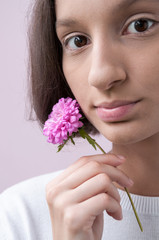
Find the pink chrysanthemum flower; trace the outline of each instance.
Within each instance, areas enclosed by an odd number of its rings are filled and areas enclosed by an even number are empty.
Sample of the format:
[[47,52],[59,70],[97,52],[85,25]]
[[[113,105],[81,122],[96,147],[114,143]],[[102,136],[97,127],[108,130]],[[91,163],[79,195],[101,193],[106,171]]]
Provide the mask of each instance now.
[[79,120],[82,116],[79,112],[79,105],[76,100],[74,100],[68,97],[69,98],[61,98],[58,103],[54,105],[51,114],[50,114],[48,119],[45,123],[43,131],[44,136],[48,136],[48,140],[47,141],[54,144],[63,144],[65,139],[66,141],[70,135],[71,136],[73,132],[78,132],[78,129],[82,127],[83,123]]

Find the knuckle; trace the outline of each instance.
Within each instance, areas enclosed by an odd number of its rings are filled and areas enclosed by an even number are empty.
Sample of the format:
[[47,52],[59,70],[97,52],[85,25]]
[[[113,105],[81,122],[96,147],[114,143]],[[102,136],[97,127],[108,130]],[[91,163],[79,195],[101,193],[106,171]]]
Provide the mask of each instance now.
[[56,186],[52,187],[52,186],[48,184],[46,187],[46,199],[48,204],[50,205],[51,203],[51,206],[54,200],[58,195],[59,194],[59,190]]
[[54,209],[55,210],[60,213],[61,212],[63,212],[65,208],[65,202],[63,196],[59,195],[61,196],[59,196],[54,199],[53,205]]
[[118,202],[113,198],[107,194],[106,193],[102,193],[100,197],[101,197],[101,203],[105,208],[105,209],[109,211],[111,210],[113,212],[122,210],[121,209],[121,207],[119,202]]
[[100,173],[98,176],[98,180],[99,180],[101,185],[108,186],[110,183],[111,182],[109,177],[104,173]]
[[101,164],[95,161],[92,161],[88,163],[88,167],[92,170],[96,172],[101,172]]
[[105,193],[101,193],[100,196],[100,201],[102,205],[108,205],[111,199],[110,199],[109,195]]
[[79,161],[83,164],[89,163],[88,162],[88,156],[84,156],[80,157],[78,161]]
[[48,205],[50,209],[51,209],[55,212],[59,214],[62,214],[62,216],[65,210],[66,205],[66,201],[63,199],[65,199],[63,195],[61,194],[55,197],[52,197],[52,192],[51,195],[52,198],[49,198],[49,200],[47,200]]
[[77,221],[77,217],[75,213],[77,211],[73,208],[75,207],[67,207],[66,209],[65,207],[64,217],[64,221],[68,229],[70,229],[72,231],[77,231],[79,227],[79,221]]

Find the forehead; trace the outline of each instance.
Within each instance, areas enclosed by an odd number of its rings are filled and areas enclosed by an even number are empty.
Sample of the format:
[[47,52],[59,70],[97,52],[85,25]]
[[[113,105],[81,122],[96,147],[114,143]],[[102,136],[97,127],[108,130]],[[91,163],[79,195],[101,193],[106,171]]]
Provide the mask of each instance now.
[[128,14],[132,15],[135,11],[142,12],[143,10],[143,5],[144,7],[144,12],[149,11],[151,7],[154,8],[154,6],[155,2],[158,6],[159,0],[104,0],[56,0],[56,27],[63,26],[71,26],[76,24],[77,22],[91,24],[97,23],[98,19],[102,20],[103,22],[107,21],[108,24],[111,20],[115,21],[120,16],[124,17]]
[[153,4],[155,1],[158,5],[159,1],[159,0],[56,0],[56,17],[58,18],[71,17],[71,16],[75,17],[82,16],[82,18],[84,18],[92,14],[92,16],[97,14],[99,15],[105,12],[105,14],[114,14],[114,18],[116,14],[123,11],[127,11],[132,7],[136,6],[136,8],[140,8],[141,4],[142,6],[144,5],[150,7],[152,2]]
[[[133,4],[141,2],[145,2],[145,3],[149,1],[150,2],[154,0],[110,0],[112,1],[108,0],[56,0],[56,9],[58,12],[58,8],[62,8],[64,12],[67,9],[71,10],[70,11],[74,8],[78,9],[79,11],[81,10],[85,10],[87,7],[87,10],[93,10],[93,9],[97,10],[102,3],[103,7],[110,8],[120,9],[120,8],[129,6]],[[159,0],[157,0],[158,1],[159,3]],[[81,9],[82,8],[84,9]]]
[[61,8],[62,10],[62,12],[65,13],[65,11],[70,11],[70,12],[74,9],[78,10],[80,13],[80,11],[84,11],[85,9],[93,11],[93,10],[97,11],[95,10],[99,9],[100,5],[104,5],[102,6],[108,8],[114,7],[118,9],[125,5],[127,6],[141,0],[138,0],[102,0],[56,0],[56,12],[58,13]]
[[74,7],[78,8],[79,6],[83,7],[83,11],[85,8],[85,6],[89,4],[89,5],[91,9],[95,6],[97,7],[98,10],[98,5],[102,4],[106,6],[107,7],[116,7],[118,9],[125,6],[129,6],[133,4],[142,2],[145,3],[150,2],[148,3],[158,2],[159,4],[159,0],[110,0],[112,1],[108,0],[55,0],[56,7],[57,6],[59,6],[65,8],[67,6],[68,8],[73,7]]

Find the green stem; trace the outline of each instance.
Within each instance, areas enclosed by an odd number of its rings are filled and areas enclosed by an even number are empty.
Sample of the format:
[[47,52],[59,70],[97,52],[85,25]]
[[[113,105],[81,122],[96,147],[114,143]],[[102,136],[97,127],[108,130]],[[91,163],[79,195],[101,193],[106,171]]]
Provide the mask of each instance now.
[[106,153],[96,141],[95,140],[95,144],[105,155]]
[[134,213],[138,222],[140,228],[143,233],[143,229],[140,221],[135,208],[134,204],[130,195],[126,187],[125,186],[125,190],[128,196],[131,203],[132,207],[134,211]]
[[[142,224],[141,223],[137,213],[132,199],[126,187],[125,186],[125,190],[129,198],[131,204],[136,218],[139,225],[141,231],[143,232]],[[105,155],[106,153],[96,141],[95,140],[95,144]]]

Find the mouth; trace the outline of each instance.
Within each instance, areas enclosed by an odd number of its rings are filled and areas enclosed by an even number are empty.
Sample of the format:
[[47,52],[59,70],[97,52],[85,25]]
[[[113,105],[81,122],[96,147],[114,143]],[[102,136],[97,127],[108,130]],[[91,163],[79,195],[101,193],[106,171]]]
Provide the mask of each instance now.
[[115,122],[125,120],[129,113],[130,113],[134,110],[137,105],[141,100],[136,100],[138,101],[114,101],[109,103],[107,102],[102,103],[96,106],[96,112],[98,117],[102,120],[106,122]]

